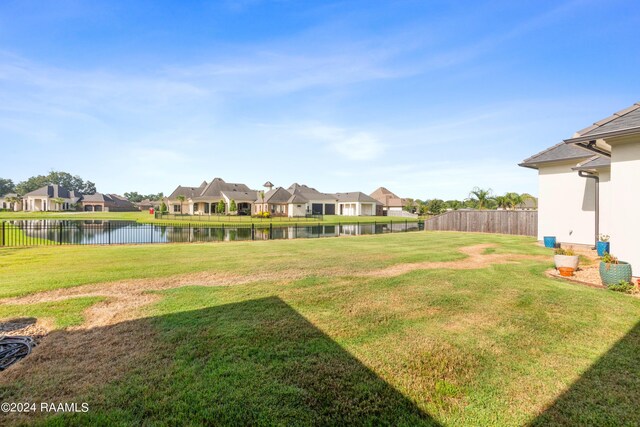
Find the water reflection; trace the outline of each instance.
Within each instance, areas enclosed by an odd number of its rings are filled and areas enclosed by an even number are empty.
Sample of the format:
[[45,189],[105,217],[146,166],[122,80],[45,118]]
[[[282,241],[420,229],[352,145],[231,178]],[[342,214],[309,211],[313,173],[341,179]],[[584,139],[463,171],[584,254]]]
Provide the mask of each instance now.
[[275,226],[255,225],[252,229],[251,224],[235,226],[205,225],[171,225],[143,224],[131,221],[79,220],[25,220],[6,222],[12,226],[7,228],[6,233],[14,233],[11,240],[14,245],[29,244],[126,244],[227,241],[313,238],[366,235],[411,231],[418,231],[419,227],[418,223],[376,224],[372,223],[362,224],[321,225]]

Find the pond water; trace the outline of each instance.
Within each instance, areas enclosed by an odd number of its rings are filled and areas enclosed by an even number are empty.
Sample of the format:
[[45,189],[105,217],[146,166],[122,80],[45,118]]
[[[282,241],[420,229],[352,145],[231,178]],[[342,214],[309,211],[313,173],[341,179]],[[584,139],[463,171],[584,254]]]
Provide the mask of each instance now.
[[334,237],[349,235],[379,234],[396,232],[419,231],[419,223],[401,222],[390,224],[357,223],[334,225],[270,225],[256,224],[253,228],[251,224],[233,225],[213,225],[191,224],[177,225],[143,224],[132,221],[70,220],[24,220],[22,221],[7,221],[5,225],[4,239],[5,245],[18,246],[26,245],[85,244],[92,245],[200,242],[283,239]]

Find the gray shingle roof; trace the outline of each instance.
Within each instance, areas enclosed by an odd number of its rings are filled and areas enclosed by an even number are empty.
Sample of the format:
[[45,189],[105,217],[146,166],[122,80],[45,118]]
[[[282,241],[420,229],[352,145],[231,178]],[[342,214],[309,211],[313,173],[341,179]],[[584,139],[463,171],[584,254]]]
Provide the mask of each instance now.
[[51,185],[44,186],[26,194],[25,193],[25,197],[30,196],[40,196],[52,198],[75,199],[79,198],[81,195],[72,190],[71,191],[57,184],[49,184]]
[[299,204],[308,203],[309,201],[308,199],[300,194],[294,194],[288,199],[288,203],[295,204]]
[[[278,203],[280,204],[284,204],[288,203],[289,198],[291,198],[292,194],[288,192],[288,191],[281,187],[277,187],[265,193],[264,200],[265,203],[270,203],[274,204]],[[262,201],[258,195],[256,202],[261,203]]]
[[186,199],[199,200],[218,200],[222,198],[222,192],[225,191],[229,192],[233,191],[240,192],[252,192],[252,190],[244,184],[234,183],[226,183],[222,178],[215,178],[208,184],[205,180],[199,187],[190,187],[178,186],[171,194],[168,198],[170,200],[176,200],[178,196],[183,195]]
[[619,111],[608,117],[595,123],[588,127],[577,132],[574,137],[595,137],[605,135],[613,132],[636,128],[640,129],[640,102],[629,107]]
[[194,198],[201,194],[203,187],[190,187],[178,186],[171,194],[168,198],[170,200],[175,200],[181,195],[185,197],[185,199]]
[[214,199],[222,197],[221,192],[224,191],[234,191],[247,192],[251,191],[245,184],[231,183],[227,183],[220,178],[214,178],[204,189],[197,199]]
[[338,202],[355,202],[374,203],[378,203],[378,200],[361,192],[348,192],[346,193],[337,193],[336,196]]
[[593,152],[587,150],[573,145],[568,145],[563,142],[561,142],[526,159],[518,165],[524,167],[537,168],[537,164],[543,164],[568,160],[574,160],[585,159],[593,156]]
[[229,200],[233,200],[237,202],[253,202],[259,197],[257,191],[235,191],[223,190],[222,192]]
[[606,167],[610,167],[611,163],[611,159],[609,157],[601,156],[595,156],[575,166],[574,170],[585,170],[596,169]]
[[305,185],[301,185],[297,183],[293,183],[288,189],[288,190],[292,195],[299,194],[309,200],[320,200],[335,201],[336,199],[334,195],[319,192],[319,191],[314,188],[309,187]]
[[89,195],[85,195],[82,197],[82,201],[85,202],[106,202],[111,201],[111,198],[107,195],[100,193],[94,193],[96,194]]

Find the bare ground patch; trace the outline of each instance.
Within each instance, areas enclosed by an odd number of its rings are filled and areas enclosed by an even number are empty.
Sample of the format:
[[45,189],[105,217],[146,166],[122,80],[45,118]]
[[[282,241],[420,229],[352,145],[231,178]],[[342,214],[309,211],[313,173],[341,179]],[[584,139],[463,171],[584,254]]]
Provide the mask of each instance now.
[[[9,298],[0,301],[0,304],[29,304],[59,301],[72,298],[89,297],[103,297],[105,300],[92,306],[85,311],[85,323],[79,329],[87,329],[120,323],[136,318],[136,309],[154,302],[162,297],[148,292],[191,286],[227,286],[252,283],[262,281],[289,282],[309,276],[317,272],[310,271],[286,270],[260,272],[249,275],[241,275],[225,272],[206,272],[149,279],[134,279],[115,282],[91,284],[70,288],[59,289],[37,293],[21,297]],[[372,271],[355,273],[355,277],[389,277],[398,276],[415,270],[430,269],[480,269],[495,264],[517,263],[522,260],[548,260],[548,257],[526,255],[485,253],[486,249],[496,246],[489,243],[460,248],[460,251],[468,257],[462,260],[446,262],[427,262],[398,264]],[[323,275],[335,276],[347,274],[343,269],[322,270]],[[47,330],[51,330],[50,324]]]
[[389,267],[369,272],[361,275],[368,277],[391,277],[401,275],[415,270],[436,269],[456,269],[460,270],[485,268],[491,265],[500,264],[509,264],[516,263],[523,260],[537,260],[546,261],[550,259],[546,256],[536,256],[530,255],[485,253],[486,250],[496,246],[491,244],[482,244],[473,246],[463,247],[458,250],[468,257],[459,261],[437,262],[428,262],[397,264]]

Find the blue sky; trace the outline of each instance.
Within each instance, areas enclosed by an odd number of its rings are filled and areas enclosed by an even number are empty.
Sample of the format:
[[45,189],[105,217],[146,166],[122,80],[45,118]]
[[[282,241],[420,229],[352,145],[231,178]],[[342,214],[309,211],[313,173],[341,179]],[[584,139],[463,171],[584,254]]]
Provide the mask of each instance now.
[[382,185],[404,197],[462,199],[476,185],[502,193],[509,191],[537,193],[536,172],[516,166],[518,162],[613,112],[640,101],[638,30],[640,26],[640,3],[633,1],[392,1],[313,2],[309,1],[55,1],[3,0],[0,5],[0,176],[18,181],[56,168],[93,180],[101,192],[171,192],[177,184],[194,185],[217,176],[258,189],[267,180],[283,187],[298,181],[328,192],[373,190]]

